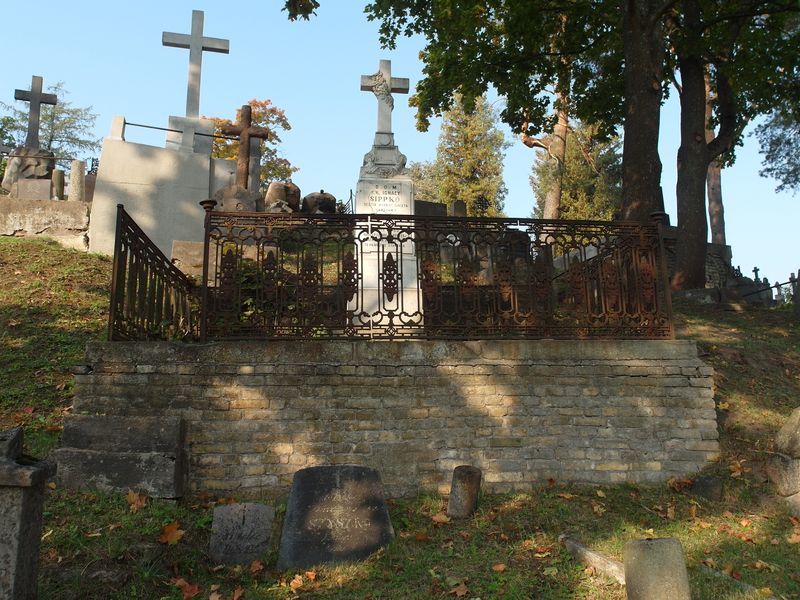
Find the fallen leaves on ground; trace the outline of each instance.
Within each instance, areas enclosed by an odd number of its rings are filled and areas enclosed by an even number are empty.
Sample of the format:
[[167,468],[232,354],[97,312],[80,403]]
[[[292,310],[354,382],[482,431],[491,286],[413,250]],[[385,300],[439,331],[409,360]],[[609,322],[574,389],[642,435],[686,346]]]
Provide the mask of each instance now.
[[434,523],[439,524],[444,524],[450,522],[450,517],[441,512],[432,516],[431,519]]
[[303,577],[298,574],[292,580],[289,584],[290,589],[295,592],[303,586],[304,582]]
[[258,560],[252,560],[250,567],[251,576],[255,577],[262,571],[264,570],[264,566],[262,562]]
[[127,493],[126,497],[131,513],[137,513],[140,509],[144,508],[147,502],[147,496],[129,489]]
[[497,563],[492,566],[492,570],[498,573],[500,573],[504,572],[507,568],[507,566],[503,563]]
[[185,531],[181,530],[179,523],[176,521],[165,526],[157,540],[158,542],[163,544],[174,545],[185,535]]
[[453,594],[457,597],[462,597],[466,595],[469,591],[466,585],[462,582],[450,590],[448,594]]
[[190,600],[200,594],[201,589],[198,585],[189,583],[185,579],[181,578],[176,578],[171,581],[172,584],[177,587],[181,590],[183,596],[183,600]]

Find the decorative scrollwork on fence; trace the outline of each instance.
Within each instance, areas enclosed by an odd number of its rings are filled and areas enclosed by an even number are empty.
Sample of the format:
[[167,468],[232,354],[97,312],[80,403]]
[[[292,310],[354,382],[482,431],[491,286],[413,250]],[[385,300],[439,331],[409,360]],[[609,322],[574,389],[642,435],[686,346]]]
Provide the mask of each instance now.
[[208,276],[202,322],[204,339],[296,338],[300,339],[417,338],[474,339],[493,338],[670,338],[673,334],[661,239],[656,225],[625,223],[357,215],[301,215],[209,212],[207,219]]

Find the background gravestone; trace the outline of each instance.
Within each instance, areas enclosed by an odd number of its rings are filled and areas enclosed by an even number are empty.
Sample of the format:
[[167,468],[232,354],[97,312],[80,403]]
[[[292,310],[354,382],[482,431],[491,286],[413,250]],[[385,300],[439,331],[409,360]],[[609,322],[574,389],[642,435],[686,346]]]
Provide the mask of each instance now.
[[353,465],[337,465],[312,467],[300,470],[294,476],[284,521],[277,568],[283,570],[294,568],[305,568],[324,563],[335,563],[362,560],[391,541],[394,535],[384,497],[383,488],[378,472],[371,468]]
[[209,546],[209,554],[213,562],[219,564],[248,564],[259,558],[267,551],[275,512],[273,507],[255,503],[243,503],[218,506],[214,508],[211,536]]

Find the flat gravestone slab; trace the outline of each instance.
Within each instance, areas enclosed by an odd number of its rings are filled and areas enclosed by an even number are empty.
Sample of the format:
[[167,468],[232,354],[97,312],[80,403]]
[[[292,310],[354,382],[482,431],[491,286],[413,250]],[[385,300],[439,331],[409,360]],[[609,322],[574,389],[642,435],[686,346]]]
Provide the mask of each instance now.
[[241,503],[214,507],[212,530],[209,546],[209,555],[215,564],[248,564],[259,558],[267,551],[275,512],[273,507],[256,503]]
[[17,183],[15,194],[17,198],[24,200],[51,200],[51,179],[20,179]]
[[385,501],[381,480],[377,471],[367,467],[352,465],[308,467],[295,473],[285,516],[277,566],[279,570],[305,568],[324,563],[336,563],[361,560],[389,543],[394,535]]

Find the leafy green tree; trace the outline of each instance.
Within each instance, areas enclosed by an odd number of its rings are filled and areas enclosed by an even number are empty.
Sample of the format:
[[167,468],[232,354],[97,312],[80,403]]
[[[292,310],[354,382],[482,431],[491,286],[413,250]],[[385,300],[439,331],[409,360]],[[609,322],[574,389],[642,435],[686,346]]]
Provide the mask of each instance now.
[[621,140],[614,138],[610,142],[596,136],[596,127],[580,125],[570,129],[567,137],[565,161],[562,168],[547,152],[539,151],[533,165],[530,180],[536,199],[536,205],[533,212],[534,218],[545,218],[548,197],[553,187],[560,187],[560,219],[610,220],[617,216],[621,208],[622,196],[622,156],[620,152]]
[[[0,118],[0,145],[8,147],[13,147],[16,142],[10,132],[14,120],[8,116],[4,116]],[[6,160],[5,156],[0,156],[0,181],[2,180],[5,172],[6,164]],[[4,193],[5,190],[0,189],[0,193]]]
[[[291,127],[284,111],[272,104],[271,99],[263,100],[251,99],[248,103],[252,108],[251,122],[252,126],[268,129],[272,134],[261,143],[260,179],[262,187],[272,181],[288,181],[299,168],[292,166],[289,160],[280,156],[278,146],[281,141],[279,131],[289,131]],[[239,142],[233,139],[226,139],[221,132],[224,126],[233,124],[231,120],[211,117],[215,127],[215,133],[218,137],[214,139],[212,149],[212,156],[216,158],[234,159],[238,156]],[[237,110],[237,123],[239,118],[239,111]]]
[[756,128],[756,135],[761,145],[760,151],[763,156],[763,167],[759,174],[774,178],[779,182],[776,188],[776,192],[790,191],[794,194],[800,191],[800,111],[793,113],[788,109],[778,109],[771,114],[765,122]]
[[[41,105],[39,138],[41,149],[53,152],[57,158],[62,158],[58,163],[63,166],[70,164],[66,159],[84,157],[99,150],[101,139],[93,137],[95,123],[97,116],[92,110],[91,106],[82,108],[73,106],[67,99],[68,92],[62,81],[48,87],[49,93],[55,94],[58,100],[56,105]],[[28,116],[27,103],[24,110],[11,105],[0,103],[3,109],[9,112],[7,124],[7,131],[13,138],[16,145],[23,145],[28,128]]]
[[433,163],[416,163],[409,169],[414,180],[418,198],[443,203],[459,200],[465,201],[468,216],[501,216],[507,190],[503,181],[503,164],[504,151],[507,146],[503,133],[496,127],[497,115],[484,96],[476,99],[472,111],[466,111],[457,96],[453,101],[448,110],[444,112],[436,159]]

